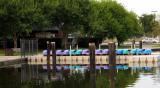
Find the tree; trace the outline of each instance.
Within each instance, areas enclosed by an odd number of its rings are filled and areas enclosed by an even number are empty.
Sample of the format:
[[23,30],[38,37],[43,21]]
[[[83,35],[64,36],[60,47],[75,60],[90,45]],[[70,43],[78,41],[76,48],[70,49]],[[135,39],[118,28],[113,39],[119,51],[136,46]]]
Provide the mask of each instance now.
[[[21,14],[25,14],[26,10],[23,8],[25,8],[24,3],[26,4],[26,3],[24,0],[22,4],[21,0],[1,0],[1,9],[5,10],[4,11],[4,14],[1,15],[1,27],[0,29],[4,31],[1,31],[1,32],[4,37],[5,42],[6,40],[5,36],[6,37],[10,35],[11,36],[13,36],[14,43],[15,48],[17,47],[16,44],[17,40],[16,42],[17,38],[17,34],[19,34],[19,32],[24,32],[24,28],[28,28],[28,25],[30,24],[26,24],[22,23],[23,17],[22,19],[20,18],[25,16]],[[28,31],[30,30],[25,30]],[[27,21],[26,19],[25,21]]]
[[154,37],[155,37],[159,35],[160,35],[160,23],[159,22],[155,22],[153,25],[152,30],[154,31],[152,33]]
[[137,15],[135,13],[131,12],[130,12],[125,16],[124,20],[121,20],[123,26],[121,30],[116,36],[116,37],[118,41],[118,43],[121,43],[129,38],[138,37],[142,36],[143,34],[142,26],[140,24],[139,20],[137,19]]
[[155,20],[155,16],[151,14],[143,14],[141,18],[140,16],[140,20],[143,27],[143,29],[145,33],[145,35],[152,36],[152,32],[153,32],[155,26],[157,26],[157,22]]
[[91,28],[88,33],[93,33],[91,34],[95,37],[99,37],[106,38],[104,37],[113,38],[117,38],[119,44],[131,37],[136,36],[142,33],[141,27],[139,22],[137,18],[139,18],[132,12],[128,12],[123,6],[119,4],[115,1],[108,0],[106,1],[99,1],[101,2],[96,1],[92,1],[92,5],[89,19],[90,28]]
[[56,26],[59,27],[60,31],[63,33],[63,37],[62,46],[63,44],[64,48],[67,48],[68,35],[69,33],[73,33],[82,29],[83,27],[83,23],[84,25],[83,21],[85,16],[85,13],[87,13],[85,9],[86,9],[85,6],[86,4],[86,8],[88,3],[89,5],[89,1],[87,0],[81,0],[83,1],[75,0],[58,0],[58,5],[56,7],[54,12],[51,12],[51,16],[50,17],[52,26]]
[[[42,14],[42,10],[38,7],[40,7],[38,2],[42,0],[37,1],[39,0],[0,0],[0,19],[1,17],[0,24],[0,29],[3,30],[1,33],[3,36],[5,42],[7,38],[7,36],[12,36],[12,37],[14,41],[14,48],[17,48],[17,37],[19,36],[23,36],[25,34],[29,34],[32,30],[32,29],[35,25],[42,28],[43,26],[43,25],[47,24],[47,20],[45,20],[45,16]],[[6,46],[4,42],[4,47]]]
[[134,36],[141,34],[141,27],[136,15],[132,12],[128,12],[124,7],[115,1],[109,0],[100,1],[94,0],[0,0],[0,19],[1,17],[0,24],[0,29],[4,31],[0,31],[3,36],[5,41],[7,36],[12,36],[15,43],[14,44],[16,49],[16,44],[17,36],[28,34],[32,31],[33,28],[36,28],[40,30],[44,29],[46,27],[54,27],[54,26],[58,27],[63,34],[63,40],[62,45],[63,43],[64,48],[67,48],[68,34],[76,32],[81,33],[84,37],[84,35],[90,38],[94,37],[95,38],[102,38],[104,39],[105,37],[112,38],[117,38],[118,42],[121,43],[127,39]]

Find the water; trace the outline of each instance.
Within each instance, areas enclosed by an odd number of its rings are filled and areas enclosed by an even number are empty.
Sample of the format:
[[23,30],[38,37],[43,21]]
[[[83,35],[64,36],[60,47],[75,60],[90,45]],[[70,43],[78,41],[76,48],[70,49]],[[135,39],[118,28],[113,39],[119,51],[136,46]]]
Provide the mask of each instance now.
[[[11,66],[13,67],[0,68],[0,88],[89,88],[90,84],[89,80],[90,78],[89,70],[86,69],[88,68],[83,68],[83,72],[77,70],[71,71],[68,69],[67,69],[63,71],[59,70],[56,75],[56,77],[60,80],[48,82],[48,73],[44,66],[40,65],[31,65],[25,64],[21,66],[23,67]],[[126,68],[127,65],[125,65],[124,68],[117,67],[117,74],[116,78],[115,83],[116,88],[160,88],[160,68],[157,66],[153,67],[149,65],[150,66],[135,66]],[[109,88],[109,70],[107,69],[100,69],[96,70],[96,88]],[[52,79],[57,79],[51,75]],[[80,70],[81,66],[77,66]],[[72,71],[72,76],[71,74]]]
[[138,79],[132,84],[131,85],[127,85],[129,86],[125,88],[143,88],[145,85],[145,88],[160,88],[160,68],[155,68],[155,69],[154,73],[153,71],[149,72],[151,71],[144,73],[146,72],[140,72],[139,75]]
[[0,68],[0,88],[20,88],[21,82],[21,77],[20,74],[21,76],[20,71],[19,69],[12,68],[14,67],[10,68],[11,67],[7,68]]

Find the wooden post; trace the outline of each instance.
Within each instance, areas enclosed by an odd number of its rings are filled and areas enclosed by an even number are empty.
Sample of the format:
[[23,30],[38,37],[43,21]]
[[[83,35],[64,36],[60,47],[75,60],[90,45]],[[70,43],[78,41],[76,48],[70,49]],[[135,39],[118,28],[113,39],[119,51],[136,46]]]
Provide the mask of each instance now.
[[96,76],[95,63],[95,43],[89,43],[90,57],[90,88],[96,88]]
[[142,49],[142,41],[139,41],[139,48]]
[[115,47],[116,49],[115,43],[111,42],[110,44],[109,42],[109,88],[115,88],[116,72],[116,56]]
[[50,61],[50,43],[51,42],[47,41],[47,67],[48,79],[50,82],[51,78],[51,74]]
[[51,42],[52,54],[52,67],[53,71],[52,69],[54,75],[56,72],[56,53],[55,42]]

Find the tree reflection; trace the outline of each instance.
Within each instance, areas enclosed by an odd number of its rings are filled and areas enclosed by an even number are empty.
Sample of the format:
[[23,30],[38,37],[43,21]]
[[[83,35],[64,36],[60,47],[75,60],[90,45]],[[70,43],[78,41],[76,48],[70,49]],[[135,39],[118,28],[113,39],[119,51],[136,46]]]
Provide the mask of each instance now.
[[0,68],[0,88],[20,88],[20,84],[21,86],[20,81],[20,74],[19,69],[13,68]]
[[[40,82],[40,84],[36,85],[37,84],[36,81],[31,81],[27,82],[22,85],[22,88],[88,88],[90,87],[89,82],[90,77],[89,75],[89,71],[87,71],[83,74],[79,72],[75,73],[74,73],[71,75],[67,74],[69,75],[64,75],[64,79],[63,80],[51,81],[50,83],[43,81]],[[116,88],[124,88],[128,85],[130,85],[135,82],[138,77],[139,73],[140,72],[136,72],[133,74],[131,74],[131,69],[127,69],[129,70],[119,70],[117,75],[116,82]],[[109,71],[107,70],[101,70],[101,74],[97,69],[96,84],[96,88],[108,88],[109,86]],[[64,74],[66,74],[65,72]]]

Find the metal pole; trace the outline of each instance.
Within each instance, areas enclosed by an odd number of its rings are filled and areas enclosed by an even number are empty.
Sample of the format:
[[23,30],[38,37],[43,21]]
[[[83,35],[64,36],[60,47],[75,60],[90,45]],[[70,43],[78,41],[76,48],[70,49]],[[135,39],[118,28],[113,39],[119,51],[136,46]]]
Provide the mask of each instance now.
[[31,42],[28,38],[28,44],[29,42],[28,48],[29,46],[29,50],[28,54],[27,54],[30,59],[32,58],[30,57],[31,51],[31,45],[30,47]]
[[116,44],[116,49],[118,49],[118,41]]
[[36,45],[37,53],[35,54],[38,54],[38,39],[36,39]]
[[[36,47],[35,51],[36,53],[34,54],[38,54],[38,40],[36,39],[34,40],[36,44],[35,43]],[[37,66],[37,75],[39,79],[39,74],[38,67],[38,63]]]
[[[26,46],[27,48],[26,41],[24,38],[22,42],[22,47],[23,57],[26,57],[26,53],[28,52],[28,48],[27,50]],[[28,58],[28,57],[27,56],[27,58]]]
[[115,88],[116,72],[116,58],[115,47],[116,49],[115,43],[111,42],[110,44],[109,42],[109,69],[110,67],[109,72],[109,88]]
[[20,38],[20,48],[21,60],[22,58],[22,40]]
[[95,63],[95,43],[89,43],[90,57],[90,88],[96,88],[96,76]]
[[50,61],[50,43],[51,42],[47,41],[47,66],[48,78],[49,82],[51,79],[51,74]]
[[34,50],[33,49],[34,45],[33,47],[33,42],[34,42],[32,38],[31,42],[32,46],[31,47],[31,56],[35,55],[34,54]]
[[77,43],[76,48],[77,51],[79,48]]

